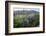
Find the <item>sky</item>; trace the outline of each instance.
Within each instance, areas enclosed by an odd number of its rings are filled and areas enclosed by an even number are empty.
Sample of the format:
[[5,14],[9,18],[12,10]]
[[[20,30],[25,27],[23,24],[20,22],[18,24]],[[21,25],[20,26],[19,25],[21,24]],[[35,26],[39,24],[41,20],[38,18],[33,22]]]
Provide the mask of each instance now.
[[24,10],[22,9],[27,10],[31,10],[40,11],[40,9],[38,8],[14,8],[14,11],[20,10]]

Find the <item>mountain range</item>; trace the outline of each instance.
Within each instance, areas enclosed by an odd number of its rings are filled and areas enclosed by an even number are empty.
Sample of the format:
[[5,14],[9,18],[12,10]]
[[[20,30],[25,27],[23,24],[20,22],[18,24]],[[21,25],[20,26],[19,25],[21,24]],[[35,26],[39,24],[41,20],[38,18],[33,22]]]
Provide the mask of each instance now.
[[19,14],[29,14],[36,13],[40,13],[38,11],[32,10],[16,10],[18,11],[14,11],[14,15]]

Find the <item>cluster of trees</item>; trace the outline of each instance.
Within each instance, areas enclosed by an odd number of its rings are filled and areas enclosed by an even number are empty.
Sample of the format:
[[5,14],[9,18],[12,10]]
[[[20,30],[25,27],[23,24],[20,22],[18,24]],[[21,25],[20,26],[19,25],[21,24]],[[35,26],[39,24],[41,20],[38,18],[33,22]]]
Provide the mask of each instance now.
[[34,14],[31,18],[31,16],[29,16],[25,18],[19,19],[20,18],[16,19],[15,20],[16,17],[14,15],[14,28],[25,27],[35,27],[39,26],[39,13],[35,14],[34,12]]

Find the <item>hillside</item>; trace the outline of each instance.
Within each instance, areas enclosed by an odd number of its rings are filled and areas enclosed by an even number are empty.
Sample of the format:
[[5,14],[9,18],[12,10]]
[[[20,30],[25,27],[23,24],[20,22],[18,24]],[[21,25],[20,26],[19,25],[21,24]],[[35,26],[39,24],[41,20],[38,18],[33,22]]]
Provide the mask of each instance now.
[[32,10],[28,11],[18,11],[20,12],[16,11],[16,13],[14,10],[14,28],[25,27],[35,27],[39,26],[39,12]]

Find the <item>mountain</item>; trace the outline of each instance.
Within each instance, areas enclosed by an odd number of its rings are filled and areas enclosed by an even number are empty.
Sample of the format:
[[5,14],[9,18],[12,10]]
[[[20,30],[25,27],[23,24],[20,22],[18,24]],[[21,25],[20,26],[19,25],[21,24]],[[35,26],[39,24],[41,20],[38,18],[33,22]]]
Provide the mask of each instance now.
[[29,14],[36,13],[40,13],[38,11],[32,10],[17,10],[19,11],[14,11],[14,15],[19,14]]

